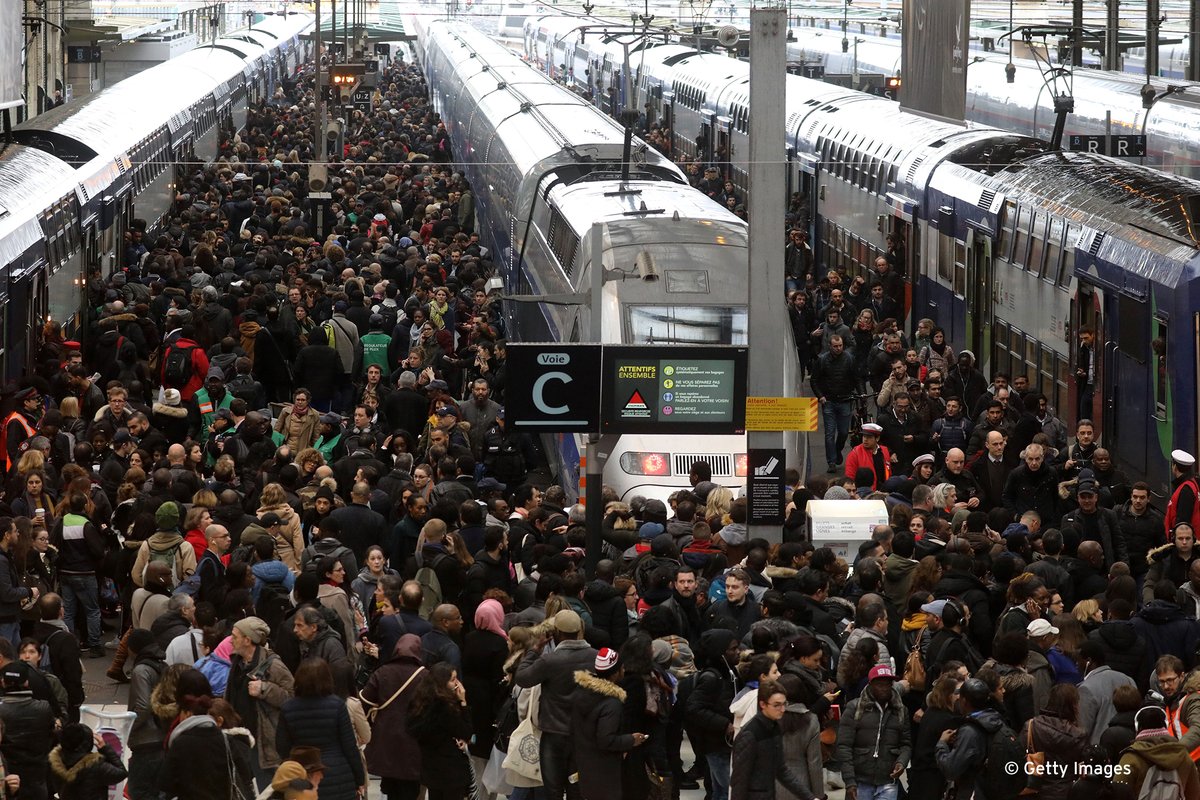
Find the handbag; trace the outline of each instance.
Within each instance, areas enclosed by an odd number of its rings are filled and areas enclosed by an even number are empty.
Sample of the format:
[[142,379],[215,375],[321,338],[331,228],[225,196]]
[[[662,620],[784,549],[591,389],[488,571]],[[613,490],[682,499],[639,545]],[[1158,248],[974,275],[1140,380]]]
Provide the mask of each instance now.
[[418,675],[424,671],[424,666],[419,666],[396,692],[381,705],[376,704],[359,695],[359,700],[367,707],[366,714],[369,723],[374,724],[379,712],[385,709],[403,693]]
[[[1046,755],[1044,751],[1037,751],[1034,742],[1032,723],[1032,718],[1027,724],[1027,735],[1026,774],[1033,776],[1044,774]],[[1036,795],[1038,791],[1037,786],[1031,785],[1021,790],[1020,796]],[[1031,777],[1030,782],[1034,782]]]
[[509,783],[515,786],[542,786],[540,759],[540,731],[535,724],[540,698],[540,686],[536,686],[531,689],[529,712],[517,727],[510,738],[509,747],[502,765],[508,773]]
[[918,633],[912,649],[908,654],[905,664],[903,677],[911,690],[924,690],[926,686],[927,675],[920,653],[920,641],[925,630],[924,626]]
[[658,773],[651,764],[647,763],[645,767],[649,789],[646,800],[671,800],[673,793],[673,777],[670,773],[662,774]]

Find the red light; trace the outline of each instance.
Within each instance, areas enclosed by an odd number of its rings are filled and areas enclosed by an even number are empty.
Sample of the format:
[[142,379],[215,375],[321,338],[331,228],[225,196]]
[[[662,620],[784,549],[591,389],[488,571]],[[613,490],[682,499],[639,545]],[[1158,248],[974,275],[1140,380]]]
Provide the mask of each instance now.
[[735,476],[740,477],[744,477],[748,475],[748,456],[744,453],[740,453],[735,455]]
[[669,463],[666,454],[658,453],[645,453],[642,459],[642,474],[653,476],[664,476],[669,474]]

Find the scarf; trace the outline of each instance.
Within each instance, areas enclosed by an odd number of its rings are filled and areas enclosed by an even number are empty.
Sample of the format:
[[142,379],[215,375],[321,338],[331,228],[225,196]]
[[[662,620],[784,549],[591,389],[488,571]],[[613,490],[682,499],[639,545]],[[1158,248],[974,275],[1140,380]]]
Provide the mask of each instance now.
[[488,631],[503,637],[507,640],[508,636],[503,627],[504,613],[503,608],[497,600],[489,598],[483,601],[476,610],[474,621],[477,629]]
[[448,301],[439,305],[436,301],[430,301],[428,305],[428,311],[430,320],[436,329],[443,329],[445,325],[443,317],[448,311]]

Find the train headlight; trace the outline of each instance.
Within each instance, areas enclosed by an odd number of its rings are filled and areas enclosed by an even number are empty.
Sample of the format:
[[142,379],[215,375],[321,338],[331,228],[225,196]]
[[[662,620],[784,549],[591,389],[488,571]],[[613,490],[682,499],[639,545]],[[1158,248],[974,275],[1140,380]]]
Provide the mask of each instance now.
[[635,475],[658,476],[669,476],[671,473],[669,453],[655,452],[631,452],[622,453],[619,462],[622,470],[628,474]]
[[735,455],[735,476],[740,477],[746,477],[748,474],[748,455],[745,453],[739,453]]

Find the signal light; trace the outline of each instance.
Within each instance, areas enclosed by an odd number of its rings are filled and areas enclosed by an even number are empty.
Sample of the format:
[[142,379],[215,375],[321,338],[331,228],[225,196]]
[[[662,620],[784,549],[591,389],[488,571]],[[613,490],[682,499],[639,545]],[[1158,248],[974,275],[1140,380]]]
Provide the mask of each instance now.
[[885,87],[887,90],[894,91],[898,90],[901,86],[903,80],[898,76],[891,76],[886,78],[885,83]]
[[748,455],[745,453],[739,453],[735,455],[735,476],[740,477],[746,477],[748,474]]

